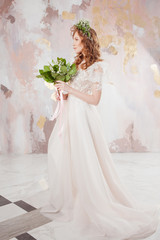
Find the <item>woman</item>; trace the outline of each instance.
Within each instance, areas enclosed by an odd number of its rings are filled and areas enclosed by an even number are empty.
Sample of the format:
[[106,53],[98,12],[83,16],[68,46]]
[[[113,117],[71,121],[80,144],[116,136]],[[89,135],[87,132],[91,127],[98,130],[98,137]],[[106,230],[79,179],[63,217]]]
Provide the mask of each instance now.
[[[77,75],[73,78],[70,85],[58,80],[56,86],[59,91],[63,90],[68,92],[68,97],[64,97],[64,106],[62,114],[58,116],[55,126],[51,134],[48,145],[48,152],[50,199],[50,206],[46,211],[52,219],[57,219],[60,221],[72,221],[75,227],[80,230],[82,235],[95,237],[102,236],[106,239],[119,240],[130,239],[130,240],[143,238],[151,235],[156,231],[158,223],[158,208],[149,207],[136,202],[127,190],[119,178],[104,136],[104,130],[96,106],[99,102],[101,97],[103,69],[101,65],[100,52],[100,48],[95,30],[90,27],[88,21],[81,21],[71,28],[73,39],[73,47],[76,54],[75,61],[78,71]],[[60,120],[63,127],[61,135],[59,135],[59,126]],[[61,97],[57,94],[57,101]]]

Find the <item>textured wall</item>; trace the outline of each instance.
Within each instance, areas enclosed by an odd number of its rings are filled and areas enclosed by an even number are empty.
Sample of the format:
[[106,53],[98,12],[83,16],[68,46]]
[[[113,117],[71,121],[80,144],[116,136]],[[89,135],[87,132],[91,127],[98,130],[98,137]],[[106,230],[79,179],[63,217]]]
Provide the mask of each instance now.
[[38,71],[45,63],[58,56],[66,57],[69,60],[73,58],[72,41],[69,30],[71,26],[81,18],[87,18],[98,33],[104,57],[107,59],[109,66],[109,78],[107,86],[106,107],[105,105],[106,116],[105,125],[107,133],[108,143],[112,152],[139,151],[160,151],[160,70],[159,66],[160,60],[160,0],[97,0],[57,0],[51,1],[43,0],[0,0],[0,53],[1,57],[0,80],[0,151],[4,153],[38,153],[47,151],[47,142],[55,122],[48,120],[55,108],[56,104],[51,98],[52,91],[46,87],[43,81],[35,77]]

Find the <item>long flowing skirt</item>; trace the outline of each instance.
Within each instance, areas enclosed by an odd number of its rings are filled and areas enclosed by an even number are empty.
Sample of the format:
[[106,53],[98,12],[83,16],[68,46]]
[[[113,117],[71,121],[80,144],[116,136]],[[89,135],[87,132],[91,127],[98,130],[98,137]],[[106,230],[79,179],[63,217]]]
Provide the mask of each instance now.
[[[64,108],[61,117],[59,115],[49,139],[48,148],[48,165],[49,179],[50,201],[48,205],[41,210],[43,214],[51,218],[53,222],[66,223],[61,225],[61,239],[72,239],[69,235],[75,231],[76,237],[73,237],[74,240],[81,239],[103,239],[110,240],[141,239],[151,235],[156,231],[159,221],[159,211],[158,206],[152,206],[138,202],[130,193],[118,175],[118,172],[113,161],[104,135],[104,131],[100,116],[95,105],[88,104],[72,95],[64,102]],[[60,124],[63,125],[63,131],[59,136]]]

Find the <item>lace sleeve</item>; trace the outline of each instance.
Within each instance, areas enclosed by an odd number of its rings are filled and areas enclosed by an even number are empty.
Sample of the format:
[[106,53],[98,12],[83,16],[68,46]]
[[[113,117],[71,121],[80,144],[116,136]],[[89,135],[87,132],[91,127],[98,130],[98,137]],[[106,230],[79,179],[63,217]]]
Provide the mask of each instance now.
[[96,90],[101,90],[102,88],[102,82],[103,70],[102,65],[101,67],[99,63],[97,63],[93,70],[92,77],[92,91],[93,89]]

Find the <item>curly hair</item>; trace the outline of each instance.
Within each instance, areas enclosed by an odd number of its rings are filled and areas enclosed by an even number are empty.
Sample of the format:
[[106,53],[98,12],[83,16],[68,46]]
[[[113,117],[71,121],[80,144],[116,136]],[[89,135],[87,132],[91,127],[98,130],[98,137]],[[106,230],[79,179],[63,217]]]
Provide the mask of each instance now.
[[[89,32],[90,32],[91,39],[86,36],[88,35],[84,35],[82,31],[77,28],[76,25],[73,25],[71,28],[71,34],[73,38],[76,32],[77,32],[79,36],[80,36],[82,40],[81,41],[83,45],[83,54],[82,52],[78,53],[75,57],[75,63],[78,69],[78,65],[81,64],[81,68],[83,69],[83,70],[88,68],[90,66],[95,62],[102,61],[102,60],[100,57],[100,47],[98,38],[96,32],[93,28],[90,28]],[[80,63],[84,60],[84,63]]]

